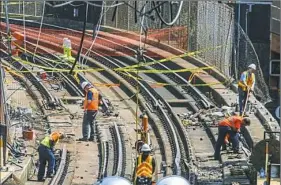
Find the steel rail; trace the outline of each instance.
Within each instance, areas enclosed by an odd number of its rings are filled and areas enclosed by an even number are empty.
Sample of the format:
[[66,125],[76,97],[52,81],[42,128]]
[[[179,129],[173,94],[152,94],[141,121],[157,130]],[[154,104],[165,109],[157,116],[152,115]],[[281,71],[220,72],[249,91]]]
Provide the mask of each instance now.
[[66,166],[67,152],[66,145],[64,145],[62,151],[60,162],[59,168],[58,169],[55,175],[51,180],[49,184],[50,185],[56,185],[61,184],[58,182],[60,182],[64,172],[64,170]]
[[[53,104],[54,106],[55,102],[55,99],[51,93],[49,91],[44,85],[41,80],[40,80],[31,72],[29,72],[24,74],[30,81],[34,83],[34,86],[36,86],[41,94],[46,97],[49,105]],[[30,71],[29,69],[20,63],[16,61],[11,64],[18,69],[20,69],[20,71],[24,70],[25,71]]]
[[[174,163],[176,167],[175,168],[174,174],[180,175],[181,173],[181,167],[180,165],[181,155],[179,143],[176,132],[174,126],[169,117],[165,111],[164,108],[159,101],[155,96],[155,94],[157,94],[154,89],[149,89],[144,85],[145,83],[138,81],[134,80],[134,82],[139,84],[145,95],[146,96],[150,99],[153,104],[155,109],[158,110],[159,115],[163,120],[164,118],[164,123],[166,123],[168,128],[170,138],[170,142],[173,143],[174,147],[175,147],[175,151],[173,151],[174,157]],[[96,56],[102,57],[103,59],[103,60],[101,60],[96,57],[94,57],[105,65],[112,69],[113,68],[125,67],[121,64],[115,59],[109,59],[109,57],[103,57],[102,55],[96,52],[94,52]],[[121,73],[119,72],[115,72],[119,74]],[[108,60],[104,60],[106,58]],[[130,81],[133,79],[129,80]]]
[[117,143],[116,141],[117,147],[116,146],[118,155],[117,159],[118,158],[117,164],[116,171],[114,175],[115,176],[120,176],[122,172],[123,168],[122,170],[123,156],[123,147],[120,133],[119,132],[118,126],[117,125],[115,121],[114,124],[114,131],[117,138]]
[[[59,75],[63,78],[65,82],[68,86],[73,94],[78,96],[82,96],[84,95],[82,91],[78,88],[76,84],[73,83],[74,79],[71,80],[67,75],[62,72],[58,72]],[[45,66],[49,66],[50,67],[55,68],[56,66],[50,63],[51,62],[46,62],[40,58],[35,56],[34,59],[36,62],[40,63]],[[56,67],[64,68],[66,66],[59,65]],[[25,54],[26,56],[31,57],[31,55],[27,54]],[[47,73],[49,72],[47,71],[46,71]]]
[[[174,72],[169,74],[163,74],[168,77],[172,75],[174,75],[174,78],[169,78],[172,80],[177,83],[186,84],[188,85],[184,87],[181,87],[186,90],[188,93],[190,90],[191,94],[190,92],[189,94],[194,97],[195,100],[199,98],[202,103],[202,104],[206,109],[214,107],[214,103],[213,103],[202,93],[195,87],[191,84],[185,79],[177,73]],[[143,67],[147,69],[153,69],[151,68],[157,69],[162,68],[160,69],[169,70],[173,70],[163,63],[159,63],[155,65],[151,65],[154,67],[148,66]],[[136,49],[133,49],[124,45],[122,45],[113,41],[107,39],[102,37],[99,37],[99,40],[100,39],[118,46],[121,48],[125,48],[131,51],[136,52]],[[144,54],[143,56],[147,59],[151,61],[154,61],[154,59]],[[132,59],[131,61],[133,61]]]

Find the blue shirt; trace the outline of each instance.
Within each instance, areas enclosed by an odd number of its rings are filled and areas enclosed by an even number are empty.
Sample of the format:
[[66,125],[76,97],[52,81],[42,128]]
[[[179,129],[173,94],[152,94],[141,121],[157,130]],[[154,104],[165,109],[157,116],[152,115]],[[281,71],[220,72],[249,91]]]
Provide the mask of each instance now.
[[93,100],[93,93],[90,91],[88,91],[87,96],[87,100]]

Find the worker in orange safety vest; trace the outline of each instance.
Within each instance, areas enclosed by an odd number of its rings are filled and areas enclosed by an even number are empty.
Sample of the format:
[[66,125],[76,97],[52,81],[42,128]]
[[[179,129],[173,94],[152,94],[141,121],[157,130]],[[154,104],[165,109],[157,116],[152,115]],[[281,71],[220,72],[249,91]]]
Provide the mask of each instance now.
[[82,133],[83,137],[77,140],[82,141],[95,141],[95,119],[97,115],[99,108],[99,107],[101,96],[98,91],[98,90],[94,88],[91,84],[91,83],[84,81],[81,85],[82,89],[86,92],[85,99],[83,104],[84,114],[82,128]]
[[45,173],[45,168],[47,161],[48,163],[47,177],[53,177],[54,173],[55,163],[55,158],[53,153],[54,151],[54,147],[58,142],[60,138],[61,140],[64,136],[64,134],[60,132],[54,132],[50,135],[45,137],[41,142],[38,148],[39,156],[39,163],[40,163],[39,167],[38,176],[37,174],[38,181],[43,181],[43,180]]
[[238,83],[238,87],[239,103],[239,112],[241,117],[245,108],[244,108],[246,104],[246,100],[248,95],[250,95],[247,93],[254,92],[255,80],[255,76],[254,72],[256,69],[256,65],[254,64],[252,64],[248,66],[248,70],[244,71],[241,75],[240,79]]
[[133,178],[136,185],[140,184],[141,181],[146,181],[146,184],[148,185],[152,184],[152,178],[155,171],[155,159],[150,154],[151,150],[148,144],[144,144],[141,149],[142,154],[137,157],[136,163],[136,167],[133,174],[134,176]]
[[219,160],[220,154],[220,150],[225,140],[226,135],[229,134],[230,138],[231,142],[232,140],[232,146],[235,154],[236,153],[240,153],[239,148],[239,137],[238,132],[239,134],[242,125],[247,126],[251,125],[250,124],[250,119],[248,118],[244,118],[240,116],[231,116],[227,118],[226,118],[219,122],[218,127],[218,138],[216,144],[214,158],[215,156],[215,160]]

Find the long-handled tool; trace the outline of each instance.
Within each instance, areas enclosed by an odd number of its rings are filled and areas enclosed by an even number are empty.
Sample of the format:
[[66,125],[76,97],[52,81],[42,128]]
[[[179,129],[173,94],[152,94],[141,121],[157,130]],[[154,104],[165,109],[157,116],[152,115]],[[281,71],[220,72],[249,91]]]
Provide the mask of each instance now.
[[242,115],[242,117],[244,117],[247,105],[248,105],[248,101],[250,93],[250,89],[248,88],[247,92],[247,96],[245,101],[244,104]]

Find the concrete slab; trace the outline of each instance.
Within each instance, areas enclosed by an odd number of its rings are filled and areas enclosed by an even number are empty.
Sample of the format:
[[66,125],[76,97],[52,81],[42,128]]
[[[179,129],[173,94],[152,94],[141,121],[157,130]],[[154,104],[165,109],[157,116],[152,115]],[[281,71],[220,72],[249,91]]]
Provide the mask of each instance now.
[[7,171],[9,172],[0,171],[0,175],[1,173],[0,177],[1,181],[0,179],[0,184],[2,184],[8,180],[8,179],[12,177],[12,172]]

